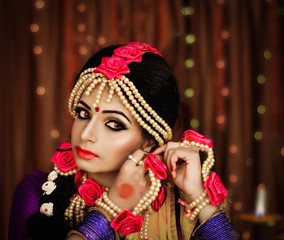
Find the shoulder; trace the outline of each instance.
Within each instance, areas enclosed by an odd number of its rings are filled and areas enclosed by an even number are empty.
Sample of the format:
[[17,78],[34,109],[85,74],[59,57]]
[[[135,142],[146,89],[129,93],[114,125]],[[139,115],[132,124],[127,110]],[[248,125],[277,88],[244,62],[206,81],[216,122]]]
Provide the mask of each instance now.
[[41,188],[42,184],[46,181],[47,177],[47,173],[37,171],[23,178],[17,186],[14,195],[10,215],[9,239],[22,239],[18,236],[23,236],[25,232],[25,227],[27,218],[32,214],[39,211],[39,200],[42,194],[42,190]]

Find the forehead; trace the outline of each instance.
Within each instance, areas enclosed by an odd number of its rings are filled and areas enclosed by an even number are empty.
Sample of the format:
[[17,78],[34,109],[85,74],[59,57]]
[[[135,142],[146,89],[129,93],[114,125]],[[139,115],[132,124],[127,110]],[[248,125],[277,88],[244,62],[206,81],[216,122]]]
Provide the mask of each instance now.
[[[103,90],[101,98],[99,102],[98,106],[100,109],[101,110],[118,110],[124,112],[127,116],[131,116],[132,117],[129,111],[123,104],[117,94],[114,94],[112,99],[111,102],[107,102],[107,100],[109,92],[109,88],[107,87],[106,86],[104,90]],[[98,95],[99,88],[98,86],[94,88],[90,94],[91,95],[86,95],[84,91],[83,93],[80,100],[84,101],[86,103],[90,106],[92,110],[95,110],[93,104],[94,104],[96,100]]]

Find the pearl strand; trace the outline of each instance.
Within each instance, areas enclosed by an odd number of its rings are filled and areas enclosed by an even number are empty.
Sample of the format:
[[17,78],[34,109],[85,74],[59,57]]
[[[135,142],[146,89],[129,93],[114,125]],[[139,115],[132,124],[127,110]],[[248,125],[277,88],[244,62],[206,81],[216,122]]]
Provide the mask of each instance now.
[[[147,229],[149,221],[149,214],[153,212],[151,204],[156,198],[157,197],[161,187],[161,180],[155,177],[155,175],[151,169],[148,169],[149,173],[150,180],[151,182],[150,189],[134,208],[132,212],[132,214],[136,216],[140,214],[145,211],[145,216],[142,229],[140,232],[140,236],[142,240],[143,239],[147,238]],[[108,197],[107,193],[105,191],[102,196],[103,202],[100,199],[96,200],[96,205],[106,210],[114,219],[120,212],[121,214],[122,210],[112,202]],[[139,165],[143,166],[145,162],[141,161],[140,160]]]
[[[73,197],[72,197],[70,201],[71,201],[68,207],[65,211],[64,214],[65,216],[65,220],[70,222],[69,223],[70,227],[72,227],[75,225],[77,225],[82,222],[84,218],[86,205],[84,199],[77,193],[75,193]],[[82,185],[87,179],[87,174],[84,174],[82,178]],[[75,218],[74,220],[74,216],[75,214]]]
[[54,167],[54,171],[58,172],[56,173],[62,176],[66,176],[64,177],[70,176],[75,174],[80,170],[76,169],[72,169],[67,172],[64,172],[60,170],[59,169],[55,164]]
[[[75,85],[70,95],[68,102],[68,107],[69,111],[74,118],[76,117],[75,107],[76,107],[84,91],[86,90],[85,94],[88,96],[99,82],[104,82],[104,84],[101,84],[99,91],[94,104],[94,108],[97,108],[99,103],[101,99],[102,91],[107,83],[109,87],[109,94],[106,102],[111,102],[115,91],[116,91],[120,98],[123,103],[130,112],[143,128],[147,130],[158,142],[160,146],[164,144],[164,140],[160,137],[159,133],[163,136],[165,140],[170,140],[172,137],[172,131],[168,124],[148,105],[144,99],[140,94],[133,83],[127,78],[123,76],[119,79],[108,80],[103,74],[99,73],[92,73],[97,68],[88,68],[81,73],[79,81]],[[152,125],[152,127],[145,122],[139,115],[136,110]],[[117,84],[121,85],[122,89],[126,94],[128,101],[122,92],[121,88]],[[132,103],[133,107],[129,104],[128,99]]]
[[198,198],[190,203],[186,208],[190,210],[200,203],[206,196],[207,195],[206,190],[198,197]]
[[191,215],[190,216],[190,220],[191,220],[193,221],[202,209],[210,202],[208,198],[206,200],[201,203],[196,207],[195,208]]
[[215,161],[214,157],[214,153],[212,148],[211,148],[207,145],[201,144],[197,142],[193,141],[189,141],[185,140],[181,143],[181,147],[190,146],[188,145],[196,146],[200,151],[205,152],[203,151],[207,152],[207,159],[203,162],[201,171],[202,175],[203,182],[207,182],[206,181],[209,176],[210,170],[213,166]]

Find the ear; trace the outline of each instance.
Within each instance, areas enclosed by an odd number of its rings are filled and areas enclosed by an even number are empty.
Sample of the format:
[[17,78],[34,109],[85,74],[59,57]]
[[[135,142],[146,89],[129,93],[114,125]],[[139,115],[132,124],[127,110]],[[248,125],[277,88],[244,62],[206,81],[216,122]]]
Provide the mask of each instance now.
[[147,153],[150,153],[156,145],[153,139],[151,138],[146,140],[145,140],[141,147],[142,150]]

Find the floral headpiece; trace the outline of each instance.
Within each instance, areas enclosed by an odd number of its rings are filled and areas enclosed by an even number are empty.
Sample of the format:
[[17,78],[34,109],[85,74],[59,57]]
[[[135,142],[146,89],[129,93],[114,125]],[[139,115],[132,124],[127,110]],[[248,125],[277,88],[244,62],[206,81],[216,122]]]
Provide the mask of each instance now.
[[[107,84],[109,87],[109,94],[107,100],[110,103],[115,92],[117,94],[124,105],[130,112],[140,125],[150,133],[156,139],[160,146],[164,144],[164,140],[170,140],[172,137],[172,131],[168,124],[148,105],[144,99],[139,93],[137,89],[134,85],[124,74],[128,74],[130,71],[127,65],[133,62],[142,62],[142,55],[147,52],[151,52],[162,56],[156,49],[145,43],[137,42],[131,42],[126,45],[118,48],[114,50],[114,54],[110,57],[103,57],[100,65],[96,68],[89,68],[82,72],[78,81],[74,87],[71,93],[68,104],[69,111],[74,118],[76,117],[75,109],[84,91],[87,97],[97,85],[100,84],[99,90],[93,105],[96,111],[99,111],[99,106],[104,88]],[[143,119],[147,119],[146,123]]]

